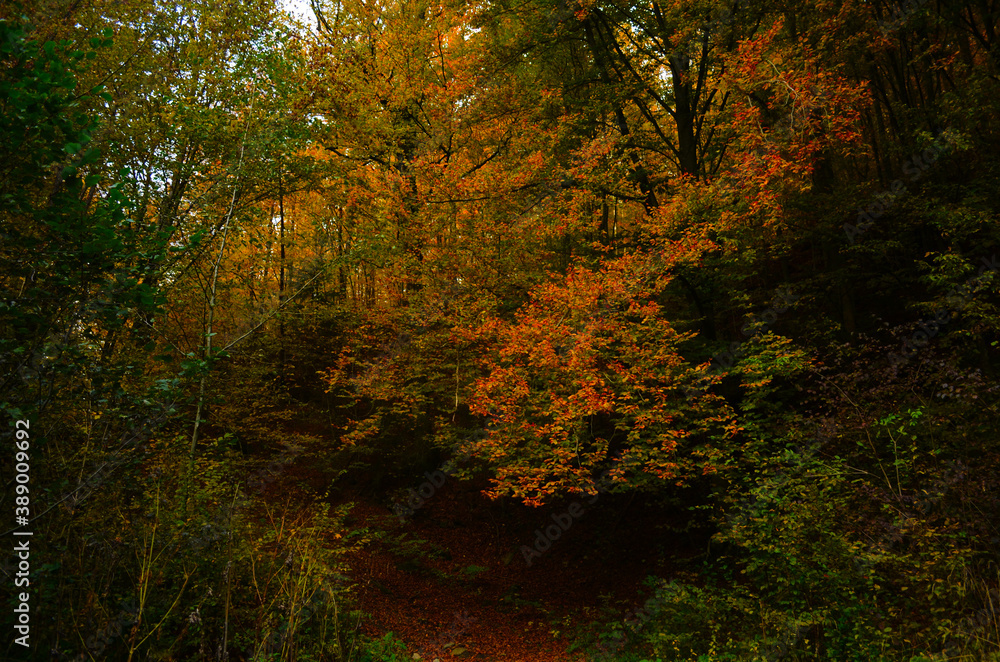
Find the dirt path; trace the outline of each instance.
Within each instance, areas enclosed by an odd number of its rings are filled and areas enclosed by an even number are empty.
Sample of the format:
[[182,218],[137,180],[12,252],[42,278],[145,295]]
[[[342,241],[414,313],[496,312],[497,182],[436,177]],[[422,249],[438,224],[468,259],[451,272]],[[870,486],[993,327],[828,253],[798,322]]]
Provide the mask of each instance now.
[[[679,522],[677,515],[634,499],[601,496],[593,505],[585,498],[536,509],[488,501],[480,492],[483,486],[449,479],[416,511],[400,520],[387,505],[358,499],[352,513],[353,524],[385,532],[385,536],[350,560],[362,609],[372,617],[362,626],[371,637],[393,632],[424,660],[462,658],[475,661],[518,662],[559,662],[584,659],[580,651],[566,652],[573,640],[598,634],[592,622],[619,618],[642,605],[641,582],[649,575],[666,576],[672,569],[655,561],[678,551],[689,555],[705,549],[699,543],[669,530]],[[522,547],[535,545],[536,531],[545,529],[558,536],[547,550],[527,562]]]

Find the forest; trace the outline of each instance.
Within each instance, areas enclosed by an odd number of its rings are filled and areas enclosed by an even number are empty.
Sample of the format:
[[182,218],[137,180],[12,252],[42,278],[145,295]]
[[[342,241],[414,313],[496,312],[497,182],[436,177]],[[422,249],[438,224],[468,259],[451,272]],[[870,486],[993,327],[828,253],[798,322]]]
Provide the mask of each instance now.
[[0,475],[2,479],[3,659],[68,661],[481,662],[1000,661],[1000,0],[315,0],[294,6],[266,0],[0,0]]

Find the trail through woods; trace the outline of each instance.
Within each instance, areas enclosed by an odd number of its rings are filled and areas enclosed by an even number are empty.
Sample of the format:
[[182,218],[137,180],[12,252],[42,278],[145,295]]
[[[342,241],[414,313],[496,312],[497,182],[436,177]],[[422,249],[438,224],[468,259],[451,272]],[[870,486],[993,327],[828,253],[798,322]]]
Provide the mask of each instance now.
[[566,651],[571,644],[597,637],[595,621],[632,616],[649,596],[641,584],[648,575],[668,576],[673,570],[657,560],[674,555],[691,557],[704,550],[702,538],[670,530],[680,525],[680,518],[663,508],[632,499],[602,495],[592,505],[584,498],[577,500],[584,512],[529,566],[520,547],[535,545],[536,531],[553,524],[553,516],[566,513],[573,499],[536,509],[510,503],[491,502],[479,492],[486,485],[449,479],[422,507],[400,521],[387,504],[353,497],[352,525],[385,532],[385,536],[367,547],[350,560],[361,608],[371,616],[361,626],[373,638],[391,631],[424,660],[461,658],[480,661],[541,662],[584,659],[581,650]]

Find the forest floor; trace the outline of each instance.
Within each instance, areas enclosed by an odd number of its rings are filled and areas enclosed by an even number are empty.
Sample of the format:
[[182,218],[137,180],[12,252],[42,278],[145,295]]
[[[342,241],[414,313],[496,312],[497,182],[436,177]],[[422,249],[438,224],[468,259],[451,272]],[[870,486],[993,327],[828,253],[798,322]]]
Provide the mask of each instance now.
[[[355,503],[350,519],[351,528],[368,527],[378,538],[350,559],[361,609],[370,615],[361,628],[373,638],[392,632],[424,660],[460,658],[480,662],[558,662],[583,659],[582,643],[595,643],[603,623],[633,615],[650,595],[642,582],[650,575],[661,577],[675,574],[667,558],[692,558],[705,551],[706,537],[679,531],[686,514],[635,498],[604,495],[561,501],[539,508],[490,500],[481,494],[487,483],[449,478],[420,507],[408,515],[396,516],[387,501],[342,494],[335,501]],[[556,524],[557,519],[568,525],[542,554],[527,559],[522,546],[535,546],[537,531]],[[396,491],[405,502],[405,490]]]

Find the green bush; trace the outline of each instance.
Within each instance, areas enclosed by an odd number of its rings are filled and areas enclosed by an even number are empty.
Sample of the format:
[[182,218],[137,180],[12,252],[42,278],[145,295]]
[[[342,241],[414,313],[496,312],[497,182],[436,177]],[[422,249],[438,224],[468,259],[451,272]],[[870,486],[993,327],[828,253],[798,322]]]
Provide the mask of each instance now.
[[382,638],[371,640],[366,640],[362,643],[358,657],[353,658],[352,662],[404,662],[411,659],[407,653],[405,645],[391,632],[387,632]]

